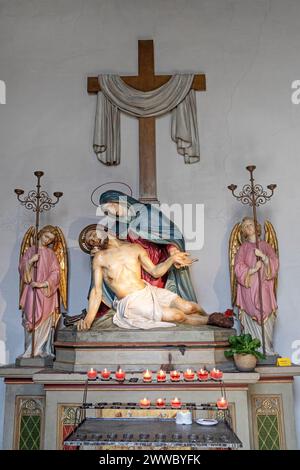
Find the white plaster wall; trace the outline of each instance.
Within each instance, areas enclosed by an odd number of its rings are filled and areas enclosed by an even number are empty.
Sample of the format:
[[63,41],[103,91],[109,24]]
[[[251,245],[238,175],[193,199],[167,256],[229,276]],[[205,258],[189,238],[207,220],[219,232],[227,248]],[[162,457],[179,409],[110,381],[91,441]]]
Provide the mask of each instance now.
[[[97,185],[109,181],[123,181],[131,185],[136,196],[138,184],[138,138],[136,120],[128,118],[122,118],[122,164],[117,168],[106,168],[98,162],[92,151],[92,143],[95,97],[86,94],[86,77],[101,72],[135,74],[137,70],[137,39],[155,39],[157,72],[196,71],[206,73],[208,91],[197,95],[202,158],[200,164],[189,166],[184,165],[169,138],[169,118],[161,118],[157,126],[158,190],[160,202],[176,203],[200,202],[205,204],[205,244],[201,251],[194,253],[200,260],[193,267],[193,276],[199,298],[208,311],[226,309],[231,304],[227,260],[227,244],[231,226],[244,214],[244,210],[231,196],[225,187],[232,182],[241,185],[247,181],[246,164],[257,164],[257,178],[264,186],[274,181],[279,186],[271,204],[261,208],[262,218],[270,217],[279,236],[281,266],[278,302],[280,307],[276,336],[276,349],[283,355],[292,355],[292,341],[300,340],[299,307],[300,252],[298,248],[300,203],[299,193],[300,107],[291,103],[291,81],[300,78],[299,54],[300,38],[300,2],[296,0],[86,0],[0,0],[0,79],[7,83],[7,104],[0,104],[0,154],[1,176],[0,193],[1,265],[0,322],[1,362],[12,362],[22,350],[23,333],[18,310],[18,287],[17,264],[20,241],[26,227],[33,222],[32,215],[17,204],[12,190],[16,187],[31,189],[34,183],[33,171],[40,168],[46,172],[43,183],[48,191],[63,190],[64,196],[58,207],[44,217],[42,222],[60,225],[67,236],[70,249],[70,312],[77,314],[84,305],[89,282],[89,269],[86,257],[78,248],[76,240],[80,229],[95,218],[95,211],[90,202],[90,193]],[[298,433],[300,438],[300,381],[295,386],[297,407],[296,414]],[[1,403],[4,395],[0,387]]]

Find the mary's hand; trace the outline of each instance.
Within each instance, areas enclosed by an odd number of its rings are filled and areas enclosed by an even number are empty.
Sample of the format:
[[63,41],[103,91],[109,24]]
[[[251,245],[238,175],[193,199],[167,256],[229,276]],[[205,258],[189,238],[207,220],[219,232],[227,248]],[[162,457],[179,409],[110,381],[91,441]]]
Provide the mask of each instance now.
[[193,263],[193,260],[191,259],[189,254],[185,252],[178,252],[173,255],[174,266],[178,269],[189,266]]

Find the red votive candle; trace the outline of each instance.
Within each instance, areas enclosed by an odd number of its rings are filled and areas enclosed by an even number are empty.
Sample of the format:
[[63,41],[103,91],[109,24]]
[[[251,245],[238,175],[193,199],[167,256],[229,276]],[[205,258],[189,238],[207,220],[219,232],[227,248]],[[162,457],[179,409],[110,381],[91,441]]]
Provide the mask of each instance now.
[[104,380],[108,380],[110,378],[111,372],[107,369],[105,367],[105,369],[101,371],[101,378]]
[[179,371],[175,370],[174,370],[170,372],[170,377],[171,381],[175,382],[176,381],[180,381],[181,375]]
[[126,375],[124,371],[121,368],[119,369],[115,372],[115,376],[116,380],[120,381],[124,381],[125,379],[125,375]]
[[161,398],[158,398],[156,402],[156,407],[159,408],[164,408],[166,404],[165,400]]
[[209,377],[209,372],[205,369],[200,369],[197,373],[198,377],[200,381],[207,381]]
[[143,381],[146,382],[152,382],[152,373],[147,369],[144,374],[143,377]]
[[221,380],[223,376],[223,372],[218,369],[214,368],[213,369],[210,373],[210,377],[215,380]]
[[217,400],[217,405],[218,409],[227,409],[228,407],[228,402],[225,398],[225,397],[222,396],[221,398]]
[[149,399],[145,398],[144,398],[140,400],[139,404],[141,408],[149,408],[151,403]]
[[195,374],[191,369],[187,369],[184,373],[184,379],[187,381],[193,381],[195,376]]
[[181,408],[182,403],[181,402],[179,398],[175,397],[175,398],[171,400],[171,407],[174,408]]
[[165,371],[161,369],[157,374],[157,382],[165,382],[166,380],[166,373]]
[[95,380],[97,377],[97,371],[92,368],[87,372],[87,376],[89,380]]

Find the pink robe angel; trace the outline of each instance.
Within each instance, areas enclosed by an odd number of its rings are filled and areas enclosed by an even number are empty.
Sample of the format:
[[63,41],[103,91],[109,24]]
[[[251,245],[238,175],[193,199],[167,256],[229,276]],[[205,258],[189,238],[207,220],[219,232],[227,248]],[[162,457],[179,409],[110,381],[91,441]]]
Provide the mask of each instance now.
[[[254,320],[261,324],[261,320],[259,294],[259,276],[258,272],[250,276],[248,273],[249,269],[254,268],[258,259],[255,254],[256,244],[246,241],[240,247],[235,258],[235,272],[237,280],[237,296],[236,305],[246,313]],[[265,322],[273,312],[274,314],[277,309],[277,304],[274,291],[274,280],[278,272],[279,264],[278,258],[273,249],[266,241],[259,241],[259,248],[269,259],[269,265],[267,268],[262,262],[261,274],[262,282],[263,317]]]
[[51,315],[59,310],[59,298],[58,293],[60,278],[60,269],[58,260],[53,250],[44,246],[40,246],[38,250],[39,258],[37,265],[37,277],[36,282],[47,282],[49,287],[41,288],[37,288],[33,289],[28,282],[32,280],[27,278],[26,270],[29,260],[35,255],[35,247],[30,247],[26,252],[20,261],[19,270],[24,286],[20,301],[20,307],[24,313],[25,317],[25,327],[28,331],[32,331],[33,327],[33,298],[36,294],[35,325],[36,329],[50,317]]

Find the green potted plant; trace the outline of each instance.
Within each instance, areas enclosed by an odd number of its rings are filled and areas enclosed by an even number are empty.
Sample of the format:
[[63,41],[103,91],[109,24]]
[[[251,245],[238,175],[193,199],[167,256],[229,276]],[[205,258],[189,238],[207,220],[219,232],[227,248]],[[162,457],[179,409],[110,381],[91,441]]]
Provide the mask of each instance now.
[[244,372],[248,372],[254,370],[258,359],[264,359],[265,357],[259,350],[261,343],[259,339],[255,338],[253,339],[250,334],[241,334],[243,335],[235,336],[233,335],[228,338],[230,349],[224,352],[226,358],[233,358],[237,369]]

